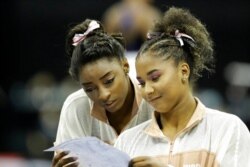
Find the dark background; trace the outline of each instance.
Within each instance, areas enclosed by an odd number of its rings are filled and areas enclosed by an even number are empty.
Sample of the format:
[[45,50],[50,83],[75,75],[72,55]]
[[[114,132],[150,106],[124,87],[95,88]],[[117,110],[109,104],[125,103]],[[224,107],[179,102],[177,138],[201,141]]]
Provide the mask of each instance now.
[[[110,0],[45,0],[5,0],[0,2],[1,22],[1,48],[0,52],[1,56],[0,61],[0,85],[5,97],[0,109],[0,129],[1,133],[0,146],[0,152],[17,152],[28,156],[25,147],[10,144],[11,141],[18,142],[13,138],[20,133],[27,133],[39,127],[38,123],[38,116],[37,112],[19,112],[12,106],[8,96],[11,88],[14,83],[21,82],[25,83],[32,76],[39,71],[48,71],[52,73],[58,82],[67,75],[68,62],[65,56],[64,47],[65,34],[68,29],[68,25],[79,22],[86,18],[101,19],[104,12],[110,5],[118,1]],[[208,77],[206,76],[197,83],[200,88],[214,88],[224,97],[227,83],[223,76],[223,71],[227,64],[234,61],[245,62],[250,63],[250,52],[249,48],[250,32],[250,0],[202,0],[194,0],[190,1],[182,0],[174,0],[170,1],[162,0],[156,0],[154,5],[163,11],[169,6],[173,5],[181,7],[186,7],[202,21],[206,24],[214,40],[217,59],[216,66],[216,73]]]

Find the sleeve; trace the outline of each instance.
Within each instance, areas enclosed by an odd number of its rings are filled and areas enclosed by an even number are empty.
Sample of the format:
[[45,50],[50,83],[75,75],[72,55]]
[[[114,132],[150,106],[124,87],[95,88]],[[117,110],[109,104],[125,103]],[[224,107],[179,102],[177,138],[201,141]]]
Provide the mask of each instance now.
[[90,117],[90,106],[89,102],[87,98],[83,97],[83,98],[74,99],[74,100],[67,98],[64,103],[61,112],[57,131],[56,140],[53,145],[57,145],[67,140],[86,136],[89,136],[91,130],[90,126],[92,121]]
[[[248,129],[244,123],[237,116],[236,119],[235,119],[230,123],[232,128],[229,128],[231,134],[229,140],[227,139],[223,139],[225,140],[223,141],[228,140],[228,142],[221,143],[221,148],[219,154],[219,158],[220,158],[219,162],[221,167],[229,167],[227,166],[236,167],[241,167],[245,166],[246,167],[250,167],[250,152],[249,154],[250,146],[250,134]],[[224,136],[228,136],[225,134],[230,132],[225,132]]]

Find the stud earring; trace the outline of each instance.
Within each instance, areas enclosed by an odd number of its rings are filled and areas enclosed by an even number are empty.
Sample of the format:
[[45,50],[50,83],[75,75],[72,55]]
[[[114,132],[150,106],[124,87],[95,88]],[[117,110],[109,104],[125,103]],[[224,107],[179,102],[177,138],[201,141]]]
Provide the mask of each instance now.
[[126,67],[124,70],[124,71],[126,74],[130,72],[129,71]]
[[183,84],[184,83],[186,82],[186,78],[184,77],[181,79]]

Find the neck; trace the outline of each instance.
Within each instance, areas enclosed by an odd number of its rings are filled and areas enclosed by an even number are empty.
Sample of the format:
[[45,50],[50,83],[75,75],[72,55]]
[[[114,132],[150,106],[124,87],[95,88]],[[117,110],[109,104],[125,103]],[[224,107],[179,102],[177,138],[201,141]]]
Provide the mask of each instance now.
[[108,118],[111,125],[116,131],[119,134],[131,119],[132,114],[132,110],[135,96],[134,88],[128,76],[128,93],[124,103],[120,110],[116,111],[118,112],[109,113],[111,112],[106,112]]
[[195,110],[196,106],[197,105],[195,100],[191,93],[186,96],[187,97],[182,98],[181,102],[174,108],[171,112],[162,114],[160,116],[160,123],[164,134],[165,134],[171,137],[169,138],[174,138],[177,133],[184,129],[191,118]]

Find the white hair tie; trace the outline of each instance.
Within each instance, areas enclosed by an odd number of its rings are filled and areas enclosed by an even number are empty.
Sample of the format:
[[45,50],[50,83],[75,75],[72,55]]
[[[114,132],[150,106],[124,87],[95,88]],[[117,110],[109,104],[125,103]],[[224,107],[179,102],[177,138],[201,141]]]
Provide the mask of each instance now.
[[176,30],[175,33],[175,37],[179,42],[181,47],[182,45],[183,47],[184,43],[182,37],[188,38],[189,39],[193,41],[194,42],[196,41],[190,36],[186,34],[178,32],[180,31],[178,30]]

